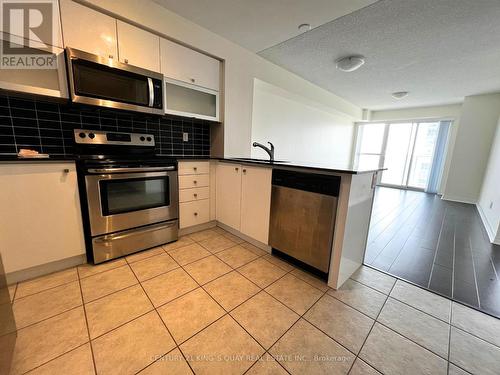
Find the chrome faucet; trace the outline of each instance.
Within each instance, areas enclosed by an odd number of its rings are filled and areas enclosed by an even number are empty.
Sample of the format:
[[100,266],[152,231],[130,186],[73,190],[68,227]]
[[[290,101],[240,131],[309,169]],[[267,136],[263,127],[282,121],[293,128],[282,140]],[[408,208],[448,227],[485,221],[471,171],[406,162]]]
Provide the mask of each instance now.
[[268,154],[270,158],[270,162],[273,162],[274,160],[274,146],[271,142],[267,142],[270,146],[270,148],[267,147],[262,144],[257,142],[253,142],[253,147],[257,147],[261,148]]

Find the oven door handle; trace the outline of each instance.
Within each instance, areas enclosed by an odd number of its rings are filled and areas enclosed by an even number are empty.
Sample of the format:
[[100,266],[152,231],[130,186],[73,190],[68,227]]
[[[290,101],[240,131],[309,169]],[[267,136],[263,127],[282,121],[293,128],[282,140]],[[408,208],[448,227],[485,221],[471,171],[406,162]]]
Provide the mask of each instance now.
[[174,166],[169,166],[167,167],[148,167],[126,168],[92,168],[88,169],[89,174],[90,173],[121,173],[142,172],[166,171],[172,171],[176,169],[176,167]]
[[[137,234],[137,230],[133,230],[125,233],[120,234],[116,234],[106,235],[101,238],[97,238],[94,242],[101,243],[106,243],[127,238],[128,237],[133,236]],[[142,229],[139,231],[142,233],[147,233],[165,229],[166,228],[168,228],[173,227],[177,225],[177,221],[176,221],[172,223],[156,225],[150,228]]]
[[149,101],[148,105],[149,107],[153,107],[154,103],[154,92],[153,81],[151,77],[148,77],[147,79],[148,83],[149,95]]

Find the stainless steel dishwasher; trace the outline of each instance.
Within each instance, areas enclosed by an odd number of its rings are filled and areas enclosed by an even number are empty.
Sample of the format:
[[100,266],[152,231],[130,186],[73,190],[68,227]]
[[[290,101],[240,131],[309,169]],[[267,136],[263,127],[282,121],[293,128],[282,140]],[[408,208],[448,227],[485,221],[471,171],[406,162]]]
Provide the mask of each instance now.
[[329,268],[337,204],[340,186],[340,176],[335,176],[275,169],[272,178],[271,211],[269,241],[274,253],[297,263],[305,268],[327,278]]

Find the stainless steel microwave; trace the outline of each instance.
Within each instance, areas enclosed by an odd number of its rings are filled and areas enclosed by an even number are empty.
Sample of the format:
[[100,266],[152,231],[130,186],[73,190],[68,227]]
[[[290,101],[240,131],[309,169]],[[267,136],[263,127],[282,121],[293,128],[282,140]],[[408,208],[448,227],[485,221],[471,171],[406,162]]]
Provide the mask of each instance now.
[[73,102],[156,114],[164,114],[163,102],[163,75],[161,74],[119,62],[115,59],[102,57],[68,47],[66,53],[68,69],[70,97]]

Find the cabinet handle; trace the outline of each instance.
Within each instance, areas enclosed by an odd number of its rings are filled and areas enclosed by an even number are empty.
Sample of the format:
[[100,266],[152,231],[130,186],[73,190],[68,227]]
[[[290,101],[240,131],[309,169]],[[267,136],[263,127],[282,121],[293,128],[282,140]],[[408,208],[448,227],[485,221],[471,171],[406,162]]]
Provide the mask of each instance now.
[[192,78],[189,80],[193,83],[195,83],[195,79],[193,78]]
[[196,212],[194,212],[194,216],[197,216],[199,214]]
[[197,171],[197,167],[193,167],[194,171]]
[[113,59],[113,55],[110,54],[109,57],[111,59]]
[[235,171],[238,171],[240,169],[237,167],[235,167]]
[[197,180],[194,180],[193,183],[196,184],[197,184]]
[[198,196],[195,192],[194,194],[193,194],[195,198]]
[[242,172],[245,173],[246,173],[246,169],[243,169]]
[[128,59],[124,59],[124,61],[127,65],[128,63]]
[[68,168],[64,169],[63,168],[63,173],[68,174],[70,171],[70,169],[66,169]]

